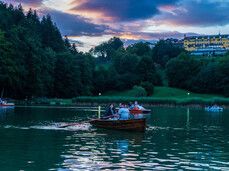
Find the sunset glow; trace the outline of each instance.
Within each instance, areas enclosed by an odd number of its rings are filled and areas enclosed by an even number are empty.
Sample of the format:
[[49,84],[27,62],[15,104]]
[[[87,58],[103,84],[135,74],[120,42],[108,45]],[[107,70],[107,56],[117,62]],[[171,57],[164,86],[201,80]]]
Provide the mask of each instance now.
[[72,6],[71,7],[72,0],[44,0],[42,3],[44,6],[52,9],[62,11],[64,12],[70,9]]
[[[117,36],[123,39],[131,39],[136,40],[140,39],[149,40],[157,40],[160,38],[183,38],[184,34],[194,35],[199,34],[218,34],[220,29],[221,34],[229,34],[229,17],[228,13],[229,2],[220,0],[165,0],[161,1],[141,0],[119,0],[115,1],[103,0],[38,0],[31,1],[25,0],[8,0],[4,2],[15,4],[14,5],[22,4],[26,12],[29,8],[36,9],[41,16],[43,15],[50,14],[53,20],[57,25],[63,35],[67,35],[75,40],[81,41],[84,46],[78,48],[84,51],[89,49],[102,41],[106,41],[113,36]],[[89,43],[84,43],[87,41],[93,41]]]

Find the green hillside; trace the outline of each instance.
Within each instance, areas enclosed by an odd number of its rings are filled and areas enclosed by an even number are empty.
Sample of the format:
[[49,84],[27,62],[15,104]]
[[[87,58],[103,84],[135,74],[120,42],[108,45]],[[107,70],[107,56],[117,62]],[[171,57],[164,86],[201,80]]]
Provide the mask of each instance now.
[[[206,99],[209,99],[215,97],[224,97],[220,95],[210,94],[199,94],[191,92],[186,90],[175,88],[160,86],[154,88],[154,94],[151,95],[151,97],[158,98],[189,98],[198,97]],[[123,91],[109,91],[101,95],[104,96],[112,96],[112,97],[116,96],[120,96],[125,97],[123,96],[129,97],[133,97],[130,92],[132,90],[127,90]]]

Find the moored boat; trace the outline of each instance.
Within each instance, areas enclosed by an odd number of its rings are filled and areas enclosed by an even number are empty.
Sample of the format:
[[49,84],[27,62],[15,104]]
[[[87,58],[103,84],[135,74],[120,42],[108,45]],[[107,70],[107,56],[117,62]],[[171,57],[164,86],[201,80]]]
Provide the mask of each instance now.
[[[129,109],[130,114],[147,114],[151,113],[151,110],[147,109]],[[116,110],[117,113],[119,110],[119,108],[114,109]]]
[[0,103],[0,107],[13,107],[14,105],[14,103]]
[[111,119],[104,120],[102,119],[89,122],[94,126],[102,128],[111,129],[121,130],[132,131],[141,132],[145,132],[146,126],[146,118],[142,118],[140,119],[119,120],[115,120]]

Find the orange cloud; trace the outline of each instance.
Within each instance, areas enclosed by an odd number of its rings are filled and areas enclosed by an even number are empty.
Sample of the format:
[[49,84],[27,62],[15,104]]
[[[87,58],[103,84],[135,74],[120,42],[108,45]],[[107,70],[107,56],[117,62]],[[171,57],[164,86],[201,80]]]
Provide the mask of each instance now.
[[178,15],[173,11],[175,10],[175,6],[173,5],[166,5],[164,6],[160,6],[157,8],[161,11],[170,13],[174,15]]

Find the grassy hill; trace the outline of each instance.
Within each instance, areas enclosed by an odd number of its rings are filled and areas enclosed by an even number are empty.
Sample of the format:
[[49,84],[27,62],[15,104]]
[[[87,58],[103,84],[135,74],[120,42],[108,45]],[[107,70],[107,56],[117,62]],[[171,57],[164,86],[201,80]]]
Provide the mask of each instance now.
[[[213,94],[199,94],[191,92],[186,90],[175,88],[167,87],[163,86],[159,86],[154,88],[154,94],[153,94],[149,97],[160,98],[189,98],[198,97],[206,99],[210,99],[214,97],[222,97],[224,96]],[[132,90],[126,90],[124,91],[109,91],[103,94],[102,95],[102,96],[123,97],[133,97],[130,92]]]

